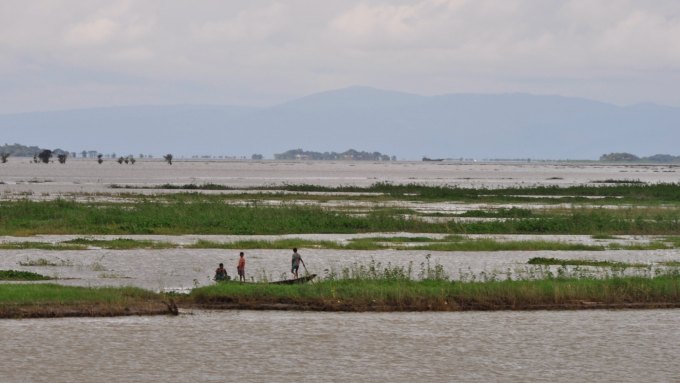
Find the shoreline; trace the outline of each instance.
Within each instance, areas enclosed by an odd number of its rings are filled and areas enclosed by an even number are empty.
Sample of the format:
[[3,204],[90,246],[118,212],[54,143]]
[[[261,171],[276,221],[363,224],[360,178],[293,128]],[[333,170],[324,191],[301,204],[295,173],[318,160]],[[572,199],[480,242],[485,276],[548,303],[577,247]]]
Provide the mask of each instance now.
[[0,318],[36,318],[147,315],[178,315],[180,310],[264,310],[338,312],[510,311],[620,309],[669,309],[680,308],[680,276],[676,273],[651,278],[639,277],[613,277],[605,279],[579,278],[564,278],[475,282],[453,282],[445,279],[413,280],[393,278],[325,280],[307,284],[285,285],[260,283],[250,284],[221,284],[195,288],[187,295],[159,293],[133,288],[96,288],[70,287],[51,284],[0,284]]
[[521,305],[492,306],[478,305],[460,306],[454,305],[394,307],[390,306],[357,306],[349,304],[335,304],[331,303],[319,305],[293,304],[287,303],[225,303],[181,305],[179,310],[213,310],[217,311],[226,310],[275,311],[304,311],[327,312],[456,312],[483,311],[563,311],[586,310],[612,310],[643,309],[647,310],[656,309],[680,309],[680,302],[654,302],[607,303],[583,301],[565,304]]
[[151,306],[129,306],[120,308],[103,305],[59,305],[49,306],[39,305],[17,306],[6,306],[0,307],[0,320],[5,319],[75,318],[84,318],[138,316],[150,316],[191,314],[191,310],[232,311],[234,310],[263,311],[345,312],[350,313],[427,312],[512,311],[565,311],[588,310],[649,310],[680,309],[680,302],[641,302],[613,303],[590,302],[585,301],[563,304],[511,305],[474,305],[462,306],[453,304],[449,305],[428,306],[403,306],[399,307],[380,305],[354,305],[346,303],[303,304],[264,302],[237,303],[181,304],[174,306],[163,304]]

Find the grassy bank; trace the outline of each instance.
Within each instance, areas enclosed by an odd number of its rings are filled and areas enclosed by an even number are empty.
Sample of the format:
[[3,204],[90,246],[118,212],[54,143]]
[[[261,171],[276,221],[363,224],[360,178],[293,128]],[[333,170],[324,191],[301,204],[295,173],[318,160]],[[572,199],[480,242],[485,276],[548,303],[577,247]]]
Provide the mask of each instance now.
[[615,277],[604,279],[578,278],[554,278],[539,280],[516,280],[473,282],[455,282],[439,279],[416,281],[400,277],[369,279],[336,279],[301,285],[290,285],[225,283],[194,289],[188,296],[159,294],[135,288],[95,288],[71,287],[48,284],[0,284],[0,318],[145,315],[177,314],[177,307],[206,309],[260,309],[338,311],[435,311],[502,310],[575,309],[610,308],[659,308],[680,307],[680,276],[675,273],[650,278],[638,277]]
[[411,311],[510,310],[604,308],[638,307],[642,308],[665,307],[680,307],[680,276],[662,276],[655,278],[621,277],[606,279],[565,279],[502,281],[467,283],[431,280],[422,281],[398,280],[346,280],[324,281],[315,284],[286,286],[261,284],[254,285],[229,283],[195,289],[189,296],[183,299],[182,304],[195,307],[258,309],[289,309],[335,311]]
[[81,316],[111,316],[168,314],[176,311],[171,302],[166,300],[162,295],[136,288],[127,287],[123,288],[92,288],[65,286],[50,284],[0,284],[0,318],[58,317]]

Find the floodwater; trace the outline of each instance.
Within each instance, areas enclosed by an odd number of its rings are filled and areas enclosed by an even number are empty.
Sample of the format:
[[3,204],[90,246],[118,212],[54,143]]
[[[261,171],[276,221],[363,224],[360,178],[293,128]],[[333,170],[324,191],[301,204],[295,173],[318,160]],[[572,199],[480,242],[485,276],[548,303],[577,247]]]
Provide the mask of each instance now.
[[[599,311],[426,313],[335,313],[236,311],[196,311],[175,317],[74,318],[29,320],[0,320],[0,382],[241,382],[357,381],[362,382],[540,381],[551,382],[594,381],[608,382],[680,381],[680,370],[674,356],[680,355],[680,310]],[[111,189],[112,184],[146,187],[160,184],[213,183],[236,187],[288,184],[347,185],[367,186],[379,181],[479,187],[550,185],[567,186],[611,179],[650,182],[678,182],[678,167],[670,165],[628,165],[528,163],[503,164],[495,163],[199,161],[139,161],[134,165],[121,165],[109,160],[99,166],[95,160],[70,160],[65,164],[32,164],[28,158],[10,158],[8,163],[0,165],[0,199],[109,198],[88,193],[154,193],[175,191]],[[209,283],[217,264],[224,261],[231,275],[235,272],[238,250],[195,250],[181,248],[162,250],[115,250],[95,249],[82,251],[0,250],[0,269],[26,270],[60,278],[57,283],[86,286],[129,285],[155,290],[184,290]],[[647,251],[559,252],[431,252],[430,265],[440,264],[455,278],[467,273],[497,273],[527,268],[526,261],[532,257],[578,258],[643,263],[680,260],[679,250]],[[309,271],[320,274],[374,261],[404,267],[412,263],[414,278],[428,260],[426,251],[405,250],[361,251],[301,249]],[[279,279],[287,276],[291,253],[286,250],[247,250],[247,274],[255,278]],[[419,211],[461,211],[481,206],[421,204]],[[3,242],[30,241],[58,242],[82,235],[21,238],[2,237]],[[186,244],[195,242],[200,236],[154,237],[150,239]],[[345,240],[363,235],[295,235],[312,239]],[[570,242],[593,243],[593,238],[578,236],[546,238]],[[216,235],[205,239],[223,242],[248,238]],[[44,260],[57,266],[21,266]],[[623,238],[624,242],[646,242],[650,238]],[[498,237],[504,240],[527,240],[531,237]],[[389,237],[408,233],[386,233]]]
[[[189,161],[175,160],[171,166],[160,160],[139,160],[133,165],[120,164],[110,159],[100,165],[93,159],[71,159],[65,164],[34,164],[27,158],[10,157],[8,163],[0,165],[0,196],[4,198],[29,197],[34,198],[73,193],[116,193],[122,191],[108,188],[112,184],[122,185],[149,186],[164,184],[213,183],[236,187],[290,184],[312,184],[328,186],[350,185],[367,186],[377,182],[408,183],[420,183],[436,185],[456,185],[462,187],[491,187],[545,185],[559,185],[564,186],[608,180],[639,180],[645,182],[677,182],[680,168],[675,165],[629,165],[562,163],[490,163],[428,162],[300,161]],[[140,193],[158,193],[154,190],[138,191]]]
[[[64,251],[27,249],[23,250],[3,250],[0,259],[0,269],[10,269],[30,271],[61,279],[48,282],[68,285],[89,286],[135,286],[156,291],[186,291],[194,287],[211,284],[215,268],[222,262],[230,275],[235,276],[239,250],[205,249],[179,249],[156,250],[109,250],[105,249]],[[535,257],[549,257],[565,259],[586,259],[648,264],[680,260],[680,249],[653,250],[569,251],[532,251],[462,252],[409,250],[379,250],[375,251],[353,250],[301,249],[301,254],[309,272],[324,276],[331,272],[341,273],[344,268],[351,268],[355,265],[363,265],[367,267],[373,262],[384,267],[388,265],[407,268],[411,265],[413,278],[419,278],[422,270],[440,265],[454,280],[496,276],[497,280],[507,278],[509,271],[513,278],[531,276],[532,271],[542,270],[540,266],[526,265],[529,259]],[[246,272],[248,281],[288,279],[291,250],[254,249],[245,251],[247,262]],[[34,264],[41,260],[49,261],[53,266],[24,266],[20,264]],[[644,272],[649,270],[628,268],[627,273]]]
[[680,354],[680,310],[616,311],[597,310],[560,312],[372,313],[344,313],[201,311],[175,317],[78,318],[0,321],[0,378],[4,383],[25,382],[333,382],[589,382],[671,382],[680,380],[680,366],[675,358]]

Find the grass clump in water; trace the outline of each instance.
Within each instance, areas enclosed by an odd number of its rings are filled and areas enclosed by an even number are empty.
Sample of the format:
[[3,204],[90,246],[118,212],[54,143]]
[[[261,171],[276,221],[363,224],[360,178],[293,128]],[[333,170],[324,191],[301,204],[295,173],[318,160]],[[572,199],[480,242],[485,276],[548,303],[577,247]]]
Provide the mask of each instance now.
[[175,244],[167,242],[148,240],[138,240],[126,238],[119,238],[111,240],[101,240],[86,238],[78,238],[62,242],[68,244],[83,246],[86,248],[92,247],[96,247],[104,249],[122,250],[135,249],[168,249],[178,247]]
[[54,279],[40,274],[24,271],[10,270],[0,270],[0,280],[9,281],[30,281],[47,280]]
[[0,318],[57,317],[82,316],[156,315],[161,314],[176,314],[177,310],[173,303],[166,300],[164,296],[150,291],[131,287],[103,287],[99,288],[66,286],[51,284],[1,284],[0,289]]
[[20,261],[19,264],[20,266],[29,267],[27,266],[46,267],[59,267],[68,266],[66,267],[74,266],[73,262],[69,260],[58,259],[56,260],[50,260],[43,258],[38,258],[36,259],[27,259],[24,261]]
[[0,244],[0,249],[7,250],[37,249],[44,250],[84,250],[88,247],[83,245],[78,244],[62,243],[52,243],[40,242],[26,241],[24,242],[8,242]]
[[580,259],[563,259],[539,257],[535,257],[530,259],[527,263],[533,265],[548,265],[571,266],[588,266],[601,267],[624,268],[630,267],[639,268],[644,268],[649,266],[648,264],[638,263],[632,263],[609,261],[604,261]]

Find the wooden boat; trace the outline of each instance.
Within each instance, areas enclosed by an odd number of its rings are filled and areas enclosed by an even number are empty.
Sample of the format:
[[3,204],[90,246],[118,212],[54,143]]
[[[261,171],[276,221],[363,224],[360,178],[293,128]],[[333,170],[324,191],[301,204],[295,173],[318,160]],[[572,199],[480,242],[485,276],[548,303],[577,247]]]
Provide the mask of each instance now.
[[316,274],[308,274],[310,275],[303,276],[295,279],[291,279],[272,282],[268,282],[271,284],[301,284],[309,282],[317,276]]
[[[281,280],[280,281],[266,282],[270,284],[289,285],[296,284],[303,284],[308,282],[314,279],[318,274],[310,274],[295,279]],[[229,278],[231,279],[215,281],[218,283],[239,283],[238,279],[233,279]],[[241,282],[247,284],[258,284],[263,282],[255,282],[257,283],[249,282]]]

